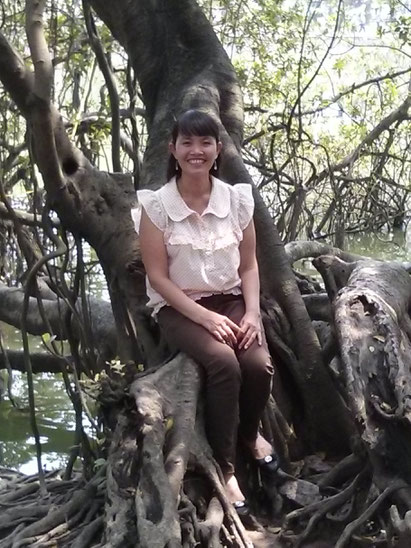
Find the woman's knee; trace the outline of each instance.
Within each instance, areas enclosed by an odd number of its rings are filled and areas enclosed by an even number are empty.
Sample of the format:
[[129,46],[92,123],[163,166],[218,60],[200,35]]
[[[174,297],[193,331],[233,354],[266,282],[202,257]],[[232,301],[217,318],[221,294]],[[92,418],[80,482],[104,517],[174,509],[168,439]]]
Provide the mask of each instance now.
[[217,379],[221,381],[223,380],[231,383],[241,385],[241,372],[240,365],[234,353],[234,352],[222,352],[215,355],[209,361],[205,368],[209,377],[215,380]]
[[272,361],[270,355],[267,353],[256,353],[248,358],[245,363],[242,370],[244,375],[253,377],[262,381],[270,382],[274,374],[274,369]]

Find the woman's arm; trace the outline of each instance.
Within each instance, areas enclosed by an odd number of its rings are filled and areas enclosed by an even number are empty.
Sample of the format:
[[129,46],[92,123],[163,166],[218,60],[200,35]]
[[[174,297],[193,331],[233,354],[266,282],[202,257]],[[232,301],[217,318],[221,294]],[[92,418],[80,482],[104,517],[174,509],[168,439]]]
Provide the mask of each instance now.
[[165,300],[169,305],[193,321],[203,326],[222,342],[229,342],[235,344],[237,340],[235,334],[240,328],[227,317],[208,310],[187,296],[169,277],[167,252],[163,237],[163,232],[154,225],[143,208],[142,213],[139,232],[140,240],[140,248],[145,269],[151,285]]
[[252,219],[243,232],[243,239],[240,244],[240,259],[239,274],[241,281],[242,291],[245,303],[245,314],[240,323],[241,330],[239,335],[240,339],[239,348],[248,348],[256,338],[259,345],[262,344],[261,326],[260,317],[260,289],[258,265],[256,257],[256,233]]

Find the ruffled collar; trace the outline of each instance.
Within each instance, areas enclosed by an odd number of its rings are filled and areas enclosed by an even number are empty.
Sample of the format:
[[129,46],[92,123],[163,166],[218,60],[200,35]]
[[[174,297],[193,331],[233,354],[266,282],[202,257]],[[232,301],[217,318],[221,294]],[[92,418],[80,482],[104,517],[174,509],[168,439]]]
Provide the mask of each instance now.
[[[167,214],[173,221],[181,221],[191,215],[195,212],[187,206],[180,193],[177,186],[176,177],[173,177],[170,181],[163,186],[159,191],[162,203]],[[211,177],[212,183],[211,192],[208,205],[201,216],[208,214],[212,214],[220,218],[224,218],[229,214],[230,208],[230,194],[228,186],[216,177]]]

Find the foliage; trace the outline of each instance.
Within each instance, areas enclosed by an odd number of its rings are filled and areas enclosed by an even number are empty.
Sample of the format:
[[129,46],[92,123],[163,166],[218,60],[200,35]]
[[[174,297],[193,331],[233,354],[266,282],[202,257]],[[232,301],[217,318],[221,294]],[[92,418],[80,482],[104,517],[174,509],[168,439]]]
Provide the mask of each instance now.
[[203,4],[236,67],[244,89],[246,114],[245,156],[285,237],[290,240],[305,233],[309,236],[333,233],[341,228],[352,231],[398,226],[404,221],[409,187],[409,113],[385,129],[363,148],[357,159],[339,169],[334,168],[350,155],[375,127],[407,99],[410,73],[408,30],[409,26],[409,11],[402,3],[392,2],[389,8],[385,3],[331,2],[213,2]]
[[[340,169],[338,167],[382,120],[403,103],[408,94],[410,13],[402,2],[337,2],[310,2],[299,0],[282,2],[203,0],[201,4],[237,70],[245,97],[245,125],[244,156],[285,238],[335,233],[344,229],[350,231],[398,226],[404,221],[409,187],[409,114],[390,125],[363,148],[357,158]],[[52,1],[47,16],[47,37],[54,61],[55,77],[54,100],[78,146],[97,167],[110,169],[111,113],[107,87],[90,46],[80,0]],[[145,141],[144,108],[125,54],[103,23],[96,21],[97,33],[116,79],[120,104],[122,149],[121,160],[124,171],[137,171]],[[16,150],[26,140],[24,123],[6,95],[1,94],[1,128],[4,138],[0,148],[4,184],[7,192],[20,180],[28,191],[34,185],[26,147]],[[24,36],[24,3],[4,0],[3,31],[19,51],[27,52]],[[14,161],[9,160],[12,150],[16,151]]]

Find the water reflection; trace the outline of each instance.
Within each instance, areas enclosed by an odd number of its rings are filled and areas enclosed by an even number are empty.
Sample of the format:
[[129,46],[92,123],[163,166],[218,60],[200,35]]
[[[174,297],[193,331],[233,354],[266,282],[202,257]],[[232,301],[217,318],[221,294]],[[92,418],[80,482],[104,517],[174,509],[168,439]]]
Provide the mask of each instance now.
[[346,250],[353,253],[377,259],[392,261],[411,262],[411,225],[408,225],[407,230],[398,229],[391,232],[384,233],[354,234],[346,236]]
[[[43,374],[34,376],[34,384],[38,425],[40,431],[44,464],[50,467],[59,467],[64,465],[70,447],[73,443],[75,423],[71,403],[65,391],[64,383],[59,375]],[[18,409],[12,406],[6,395],[4,400],[0,405],[0,465],[21,470],[27,473],[34,473],[37,469],[34,439],[32,433],[28,408],[28,399],[25,375],[14,371],[13,376],[14,381],[12,390]]]
[[[70,449],[74,442],[75,419],[71,402],[67,394],[61,375],[44,373],[40,375],[34,375],[34,386],[37,422],[41,437],[43,466],[47,469],[60,468],[65,465]],[[27,386],[25,374],[13,371],[12,395],[19,408],[13,407],[6,392],[3,400],[0,404],[0,466],[14,468],[28,474],[37,473],[37,463],[35,455],[35,445],[30,423]],[[7,325],[0,322],[0,326],[8,348],[13,349],[21,349],[21,335],[19,331]],[[30,337],[30,350],[44,351],[40,337]],[[7,382],[7,373],[3,371],[2,374]]]

